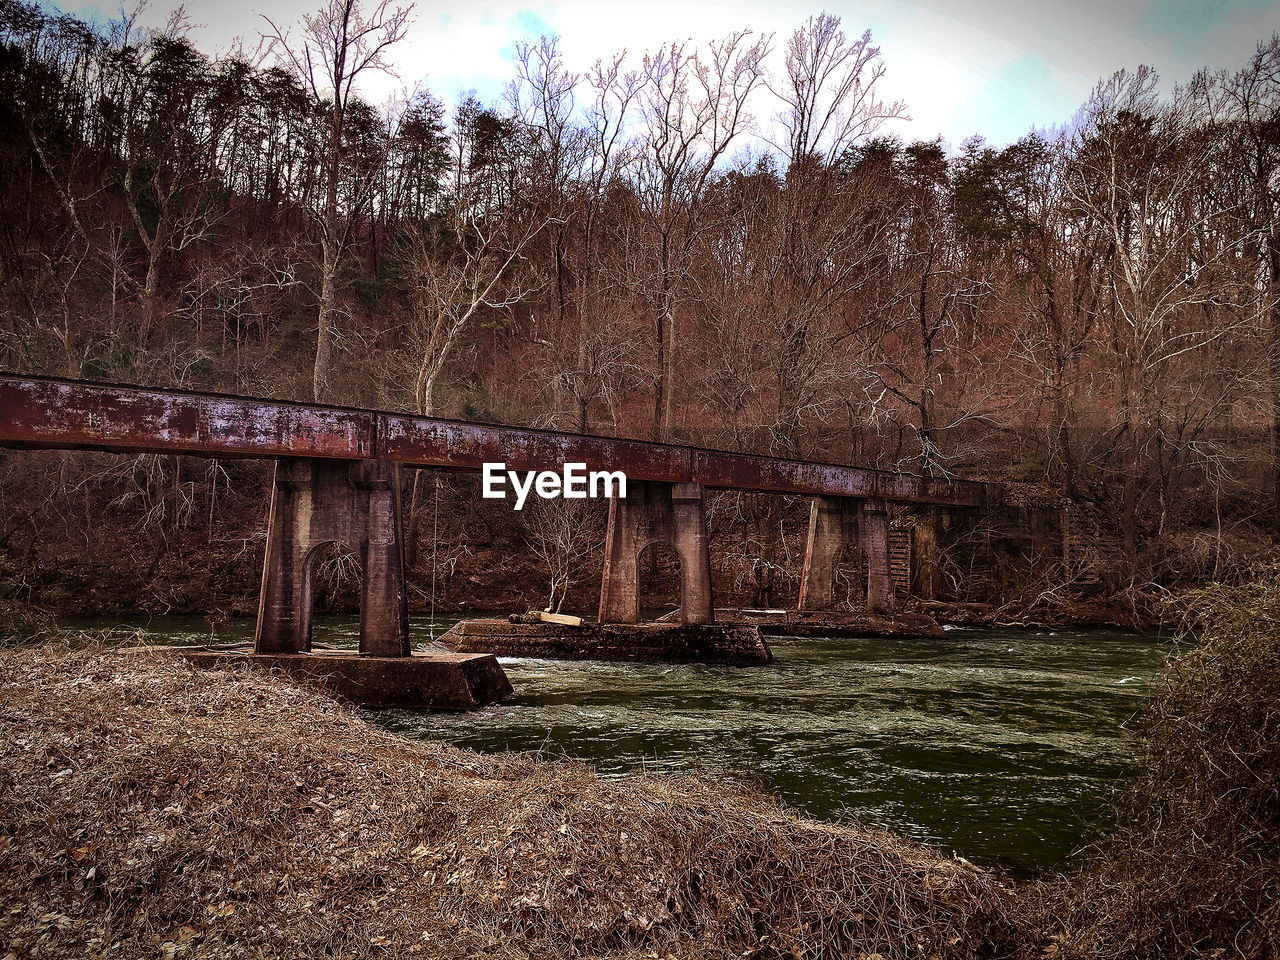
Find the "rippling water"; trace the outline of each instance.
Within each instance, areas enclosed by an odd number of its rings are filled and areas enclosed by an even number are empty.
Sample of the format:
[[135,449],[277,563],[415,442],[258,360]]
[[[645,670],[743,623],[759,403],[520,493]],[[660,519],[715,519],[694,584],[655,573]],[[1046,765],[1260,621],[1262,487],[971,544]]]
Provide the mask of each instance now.
[[[777,662],[767,668],[614,664],[508,659],[502,661],[518,696],[505,704],[466,714],[423,714],[400,710],[367,711],[373,722],[407,736],[436,738],[484,752],[539,750],[589,761],[605,776],[621,776],[632,770],[700,770],[750,781],[811,816],[833,820],[846,816],[940,844],[980,863],[999,863],[1022,871],[1060,865],[1072,850],[1105,828],[1107,804],[1135,763],[1139,742],[1127,722],[1139,708],[1168,651],[1154,638],[1108,631],[952,630],[939,641],[860,638],[770,640]],[[190,642],[209,639],[202,620],[153,620],[146,629],[152,642]],[[353,644],[359,626],[353,618],[318,618],[314,639],[342,646]],[[253,623],[239,621],[218,629],[219,640],[251,637]],[[415,645],[429,643],[428,626],[415,623]],[[451,622],[439,620],[436,635]]]

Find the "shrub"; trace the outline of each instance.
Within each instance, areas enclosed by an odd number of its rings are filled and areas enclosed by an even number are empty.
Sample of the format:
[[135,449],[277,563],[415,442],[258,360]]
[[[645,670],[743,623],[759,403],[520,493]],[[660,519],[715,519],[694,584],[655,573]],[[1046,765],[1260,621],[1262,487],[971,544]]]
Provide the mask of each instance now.
[[1169,664],[1162,690],[1151,700],[1144,717],[1149,757],[1145,770],[1126,805],[1119,829],[1068,887],[1061,909],[1059,943],[1063,954],[1096,957],[1280,957],[1280,568],[1250,584],[1232,587],[1214,586],[1192,593],[1177,605],[1185,623],[1179,654]]

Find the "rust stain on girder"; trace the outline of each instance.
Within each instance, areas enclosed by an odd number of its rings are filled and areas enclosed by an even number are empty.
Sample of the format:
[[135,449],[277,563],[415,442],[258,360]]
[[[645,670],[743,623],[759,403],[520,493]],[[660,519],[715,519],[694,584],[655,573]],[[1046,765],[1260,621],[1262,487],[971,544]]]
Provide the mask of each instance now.
[[753,490],[780,487],[791,493],[818,495],[822,494],[855,497],[878,497],[885,482],[877,471],[828,464],[781,460],[740,454],[715,455],[699,450],[694,457],[694,480],[710,487]]
[[299,456],[323,458],[363,459],[374,455],[373,421],[367,412],[289,404],[269,400],[114,387],[96,384],[0,376],[0,442],[13,446],[101,449],[122,452],[188,453],[219,456]]
[[0,373],[0,446],[186,454],[223,457],[378,459],[457,470],[478,470],[487,462],[503,462],[511,470],[560,470],[565,463],[584,463],[588,470],[621,470],[631,479],[670,482],[697,482],[713,488],[974,507],[985,505],[1001,495],[998,486],[964,481],[949,481],[841,465],[796,461],[642,441],[454,421],[369,410],[186,391],[136,387]]
[[565,463],[585,463],[587,470],[621,470],[634,479],[678,481],[690,479],[690,448],[579,434],[566,434],[379,413],[378,456],[411,464],[480,470],[485,462],[502,462],[511,470],[560,470]]
[[833,464],[786,460],[716,451],[694,450],[693,455],[693,480],[709,487],[751,490],[774,490],[796,494],[970,506],[981,506],[986,502],[990,485],[965,481],[945,481],[913,475]]

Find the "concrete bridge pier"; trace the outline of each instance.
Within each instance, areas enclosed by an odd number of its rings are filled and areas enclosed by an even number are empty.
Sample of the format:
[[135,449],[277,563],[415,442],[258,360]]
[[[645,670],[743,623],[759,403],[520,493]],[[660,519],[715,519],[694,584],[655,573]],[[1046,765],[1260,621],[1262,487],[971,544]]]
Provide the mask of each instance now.
[[896,607],[891,573],[889,543],[889,520],[887,504],[879,499],[856,500],[851,498],[819,497],[812,500],[808,538],[799,599],[800,611],[831,609],[835,571],[846,545],[857,545],[861,551],[866,572],[865,607],[869,613],[892,613]]
[[861,544],[866,564],[867,576],[866,608],[869,612],[879,614],[892,613],[896,607],[894,588],[892,580],[889,543],[889,517],[887,505],[883,500],[870,499],[862,502],[862,515],[860,519]]
[[628,481],[626,498],[615,498],[610,501],[601,597],[598,618],[601,624],[635,624],[639,622],[639,559],[644,550],[651,545],[661,543],[671,546],[679,556],[681,585],[680,622],[684,624],[714,624],[714,610],[706,517],[704,487],[697,483],[670,483],[647,481]]
[[[704,489],[700,483],[627,480],[627,497],[610,499],[598,622],[575,625],[527,621],[519,617],[465,621],[454,626],[440,641],[458,652],[491,652],[499,655],[551,657],[555,659],[651,662],[698,662],[745,666],[771,663],[772,655],[755,624],[715,622]],[[655,544],[669,545],[680,560],[680,608],[654,622],[639,622],[639,569],[644,550]]]
[[929,601],[940,599],[943,593],[943,582],[939,541],[947,525],[944,509],[928,505],[915,519],[912,530],[912,591],[920,600]]
[[404,573],[398,465],[387,461],[281,460],[276,463],[254,652],[266,654],[299,653],[310,651],[314,568],[322,548],[335,543],[346,547],[358,557],[363,574],[360,610],[360,653],[371,657],[407,657],[411,654]]
[[[859,545],[858,502],[849,498],[831,497],[816,497],[811,502],[808,537],[800,587],[798,607],[801,611],[827,610],[832,608],[836,572],[842,556],[848,548],[855,548]],[[866,599],[865,582],[857,584],[856,602],[860,603]]]
[[[410,646],[403,560],[399,466],[391,461],[294,459],[277,461],[271,503],[257,628],[253,652],[219,647],[164,648],[198,665],[283,671],[300,682],[316,685],[343,699],[370,705],[457,710],[473,709],[508,697],[514,691],[494,656],[435,652],[413,655]],[[362,570],[359,654],[343,650],[311,651],[313,576],[322,549],[332,543],[344,546],[357,556]]]
[[867,576],[864,597],[868,613],[892,613],[895,608],[893,597],[893,581],[888,550],[888,506],[882,499],[858,500],[842,497],[816,497],[809,508],[809,541],[805,548],[804,571],[800,576],[800,611],[820,611],[831,608],[837,565],[846,546],[856,544],[860,548]]

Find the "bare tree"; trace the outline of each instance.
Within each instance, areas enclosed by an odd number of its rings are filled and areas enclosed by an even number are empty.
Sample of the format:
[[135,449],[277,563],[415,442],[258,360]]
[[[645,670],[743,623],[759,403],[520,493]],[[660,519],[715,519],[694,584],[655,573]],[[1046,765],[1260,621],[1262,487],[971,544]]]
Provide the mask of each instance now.
[[970,258],[984,258],[994,264],[989,312],[1002,315],[1010,359],[1007,397],[1012,429],[1020,430],[1030,446],[1042,448],[1045,474],[1071,499],[1081,495],[1080,466],[1090,455],[1081,440],[1079,400],[1087,385],[1086,356],[1091,351],[1102,287],[1095,265],[1106,246],[1105,239],[1069,198],[1068,181],[1074,172],[1074,154],[1068,133],[1049,142],[1034,133],[1000,150],[977,144],[960,160],[953,186],[960,238]]
[[1268,338],[1267,351],[1271,363],[1267,378],[1270,398],[1273,535],[1280,539],[1280,34],[1273,34],[1270,39],[1261,43],[1247,65],[1234,74],[1224,72],[1202,81],[1231,162],[1224,181],[1237,181],[1240,231],[1253,260],[1257,314]]
[[[160,259],[168,252],[181,252],[204,237],[221,216],[214,203],[218,188],[209,176],[209,155],[222,130],[206,121],[205,101],[211,92],[207,63],[180,34],[180,24],[173,22],[167,31],[153,37],[146,67],[128,78],[131,88],[123,128],[124,171],[123,196],[138,236],[147,252],[147,268],[141,292],[143,307],[138,339],[145,342],[158,315]],[[139,208],[145,202],[154,212],[153,217],[144,217]]]
[[416,355],[414,393],[417,412],[429,416],[435,413],[435,392],[438,379],[460,337],[481,311],[501,311],[527,300],[542,284],[523,259],[525,251],[536,236],[551,222],[551,218],[519,202],[503,206],[486,203],[483,190],[468,190],[457,196],[449,213],[448,234],[443,240],[424,231],[418,235],[411,275],[413,341]]
[[328,132],[321,172],[325,187],[322,205],[315,215],[319,224],[322,255],[317,342],[313,372],[313,399],[322,403],[330,398],[333,339],[337,300],[336,279],[340,260],[350,237],[354,210],[343,216],[339,201],[339,184],[343,174],[344,139],[348,110],[353,101],[357,78],[369,71],[391,71],[387,50],[404,38],[413,6],[393,6],[391,0],[381,0],[369,8],[360,0],[329,0],[317,13],[304,17],[301,37],[295,41],[269,18],[270,32],[264,35],[271,47],[301,80],[317,103],[328,105]]
[[950,202],[950,165],[939,143],[879,147],[863,160],[864,176],[878,177],[886,198],[881,216],[889,217],[890,230],[869,287],[867,308],[873,321],[854,334],[861,353],[853,362],[871,399],[869,417],[877,429],[897,428],[899,441],[889,455],[895,468],[919,469],[930,475],[950,476],[963,449],[957,442],[966,425],[974,425],[982,415],[982,406],[1001,379],[997,366],[983,364],[984,356],[976,349],[991,290],[986,266],[968,258],[958,242]]
[[[129,270],[113,270],[113,281],[121,281],[139,297],[141,308],[136,340],[146,345],[160,312],[160,269],[165,256],[180,253],[207,237],[210,230],[227,212],[220,202],[220,188],[211,172],[210,157],[223,131],[208,109],[213,89],[209,61],[184,37],[188,26],[180,9],[164,27],[144,39],[135,37],[134,11],[112,25],[110,54],[104,57],[104,84],[109,84],[116,109],[110,112],[110,135],[119,157],[121,194],[133,231],[146,254],[146,270],[141,281]],[[73,228],[106,265],[120,266],[112,246],[118,237],[95,237],[95,225],[82,216],[87,198],[75,196],[75,167],[58,171],[41,134],[27,117],[26,130],[43,169],[53,183]]]
[[601,226],[609,193],[622,179],[622,168],[627,161],[622,136],[632,108],[643,82],[639,73],[627,67],[626,51],[596,62],[587,76],[592,96],[586,123],[588,152],[584,167],[586,186],[581,215],[582,251],[579,275],[577,366],[573,376],[572,391],[577,407],[577,430],[589,430],[591,403],[600,399],[615,419],[617,402],[624,389],[640,379],[629,337],[620,327],[613,308],[626,285],[617,283],[617,259],[608,257],[600,240]]
[[521,514],[526,539],[532,551],[544,563],[549,579],[548,610],[559,614],[573,586],[579,579],[583,563],[603,545],[606,514],[598,505],[590,501],[574,503],[564,499],[540,500],[530,503]]
[[641,288],[655,315],[655,387],[652,432],[657,439],[670,439],[675,423],[677,375],[676,307],[689,267],[689,255],[702,223],[701,214],[711,176],[735,139],[749,127],[748,99],[762,79],[769,38],[750,39],[749,31],[741,31],[711,45],[705,53],[692,52],[686,43],[672,43],[644,57],[639,103],[645,126],[637,147],[636,190],[652,263]]
[[[776,120],[788,137],[780,144],[787,167],[780,173],[769,158],[716,179],[707,192],[705,224],[695,245],[691,275],[706,336],[699,395],[733,447],[791,457],[804,457],[814,429],[833,416],[848,378],[846,343],[866,325],[867,319],[853,304],[880,257],[887,232],[875,219],[882,206],[876,183],[860,177],[845,162],[849,153],[875,133],[884,120],[902,113],[902,104],[883,104],[876,92],[883,71],[868,34],[849,45],[835,17],[823,15],[797,29],[788,43],[783,77],[769,86],[783,106]],[[767,602],[784,568],[782,526],[790,505],[777,497],[739,497],[735,515],[748,527],[742,550],[750,555],[757,603]]]
[[509,85],[509,97],[516,116],[530,135],[531,159],[538,167],[531,180],[550,216],[548,233],[552,247],[553,260],[555,308],[562,322],[569,308],[568,278],[565,261],[566,233],[571,224],[567,208],[572,183],[581,175],[581,164],[585,156],[585,132],[572,120],[576,106],[575,91],[581,76],[566,69],[557,38],[542,37],[537,44],[518,42],[515,50],[517,78]]
[[856,42],[849,43],[840,27],[840,17],[825,13],[809,17],[803,26],[795,30],[787,45],[784,79],[767,84],[783,105],[776,118],[787,139],[778,145],[792,164],[809,158],[830,166],[858,143],[875,134],[885,121],[906,116],[904,101],[884,102],[876,91],[885,70],[878,47],[872,46],[870,30],[865,32]]
[[1132,562],[1138,550],[1140,489],[1158,448],[1170,439],[1161,411],[1179,362],[1199,354],[1216,341],[1246,329],[1253,319],[1236,307],[1248,290],[1231,266],[1238,244],[1227,234],[1231,211],[1209,200],[1202,188],[1205,171],[1212,168],[1216,144],[1201,129],[1192,97],[1180,88],[1168,103],[1158,100],[1156,73],[1145,67],[1132,74],[1120,71],[1095,89],[1079,126],[1076,175],[1070,181],[1071,198],[1107,240],[1107,253],[1102,262],[1104,293],[1100,309],[1114,372],[1118,423],[1114,438],[1125,454],[1121,469],[1122,521],[1126,552]]
[[[536,45],[524,44],[517,46],[517,79],[511,90],[511,100],[531,133],[543,200],[554,221],[544,236],[549,252],[554,308],[541,315],[535,336],[556,397],[557,413],[568,407],[574,428],[587,431],[593,402],[602,401],[612,411],[622,381],[632,379],[629,349],[634,339],[621,332],[614,313],[619,300],[601,284],[612,262],[599,245],[600,220],[610,192],[619,177],[618,160],[624,123],[642,82],[637,72],[625,68],[626,52],[596,63],[584,77],[566,69],[556,40],[543,39]],[[591,98],[584,106],[582,123],[573,120],[578,88],[585,86]]]

